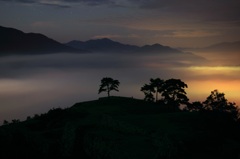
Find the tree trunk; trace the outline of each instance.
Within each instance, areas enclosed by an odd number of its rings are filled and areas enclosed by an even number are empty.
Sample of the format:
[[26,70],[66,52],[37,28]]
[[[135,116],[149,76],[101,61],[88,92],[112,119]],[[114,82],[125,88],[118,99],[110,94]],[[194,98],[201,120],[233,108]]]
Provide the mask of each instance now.
[[158,100],[158,86],[156,89],[156,104]]
[[107,90],[108,98],[110,95],[110,89],[108,84],[107,86]]
[[156,103],[158,100],[158,92],[156,90]]

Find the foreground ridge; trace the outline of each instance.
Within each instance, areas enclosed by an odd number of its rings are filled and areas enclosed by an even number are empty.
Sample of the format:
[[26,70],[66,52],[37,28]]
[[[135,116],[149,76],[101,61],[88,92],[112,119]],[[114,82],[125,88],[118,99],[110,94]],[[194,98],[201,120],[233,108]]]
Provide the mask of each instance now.
[[219,120],[212,114],[197,112],[174,111],[162,105],[157,104],[130,97],[106,97],[91,101],[77,103],[70,107],[65,109],[57,108],[49,110],[47,114],[36,115],[23,122],[12,123],[0,127],[0,147],[2,151],[1,158],[11,157],[12,158],[20,157],[31,158],[73,158],[77,157],[84,158],[131,158],[135,159],[162,158],[238,158],[240,145],[239,128],[234,122]]

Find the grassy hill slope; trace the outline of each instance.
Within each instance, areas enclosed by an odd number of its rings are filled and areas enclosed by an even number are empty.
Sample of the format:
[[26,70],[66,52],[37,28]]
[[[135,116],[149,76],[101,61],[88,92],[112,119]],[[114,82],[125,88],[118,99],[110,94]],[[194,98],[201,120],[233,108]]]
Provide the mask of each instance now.
[[78,103],[67,109],[51,109],[48,113],[40,115],[19,123],[5,125],[0,127],[0,158],[64,158],[109,159],[161,159],[172,158],[176,159],[225,158],[238,158],[240,154],[240,147],[239,126],[234,123],[218,119],[209,114],[174,111],[164,105],[159,105],[131,98],[117,97],[112,97],[108,98],[103,98],[93,101]]

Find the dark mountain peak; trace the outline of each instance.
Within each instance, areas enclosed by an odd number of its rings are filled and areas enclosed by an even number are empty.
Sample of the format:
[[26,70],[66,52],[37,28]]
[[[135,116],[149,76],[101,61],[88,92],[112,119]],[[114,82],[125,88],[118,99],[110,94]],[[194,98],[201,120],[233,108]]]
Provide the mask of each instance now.
[[106,38],[102,38],[100,40],[110,41],[114,41],[112,39]]
[[92,39],[84,42],[78,41],[75,40],[67,43],[66,45],[74,48],[79,49],[88,50],[94,52],[128,52],[133,51],[137,49],[138,49],[138,47],[133,45],[123,44],[119,42],[117,42],[107,38],[103,38],[101,39]]
[[108,38],[101,38],[99,39],[92,39],[88,41],[96,41],[109,42],[116,42]]
[[67,52],[83,52],[80,50],[75,49],[64,45],[52,39],[51,39],[44,35],[39,33],[25,33],[19,30],[0,26],[0,50],[1,54],[31,54],[46,53]]
[[145,45],[140,48],[160,48],[165,47],[163,45],[156,43],[152,45]]
[[137,47],[139,46],[125,44],[112,40],[108,38],[97,39],[93,39],[86,41],[82,41],[74,40],[69,42],[64,45],[42,34],[36,33],[25,33],[19,30],[11,28],[8,28],[0,26],[0,53],[20,53],[24,54],[25,53],[29,54],[36,53],[42,53],[65,52],[82,52],[85,50],[92,52],[105,52],[114,53],[121,52],[119,53],[125,52],[129,53],[133,52],[152,53],[183,53],[176,49],[156,43],[152,45],[146,45],[142,47]]
[[[34,33],[30,32],[31,33],[25,33],[26,35],[39,37],[43,38],[47,38],[50,39],[50,38],[42,34],[38,33]],[[52,38],[52,40],[53,40],[53,39]]]
[[3,34],[1,33],[6,33],[11,32],[13,34],[23,34],[25,33],[21,31],[13,28],[0,26],[0,33]]
[[73,40],[66,44],[68,46],[78,49],[88,50],[94,52],[112,52],[110,53],[119,52],[132,52],[139,53],[137,52],[144,53],[184,53],[180,51],[171,47],[162,45],[157,43],[152,45],[145,45],[141,47],[140,47],[133,45],[123,44],[119,42],[117,42],[107,38],[102,38],[104,39],[92,39],[84,42]]
[[90,43],[91,45],[91,43],[97,45],[125,45],[120,43],[107,38],[103,38],[101,39],[93,39],[86,41],[86,43]]
[[225,42],[214,44],[204,48],[199,49],[199,50],[204,51],[222,52],[227,52],[231,51],[235,52],[235,51],[239,52],[240,50],[240,41],[236,41],[234,42]]
[[235,46],[236,45],[240,47],[240,41],[235,41],[237,42],[224,42],[212,45],[207,47],[207,48],[211,48],[222,47]]
[[179,50],[175,49],[168,46],[166,46],[156,43],[157,44],[150,45],[146,45],[140,48],[138,51],[143,52],[162,53],[183,53]]
[[155,47],[162,47],[164,46],[158,43],[156,43],[150,46]]

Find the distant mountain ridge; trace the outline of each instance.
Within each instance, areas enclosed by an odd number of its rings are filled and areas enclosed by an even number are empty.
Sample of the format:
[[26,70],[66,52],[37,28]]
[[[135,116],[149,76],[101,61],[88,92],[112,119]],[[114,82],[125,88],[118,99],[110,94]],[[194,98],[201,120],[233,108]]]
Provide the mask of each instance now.
[[134,45],[123,44],[112,40],[110,39],[105,38],[101,39],[96,39],[85,41],[86,42],[74,40],[67,43],[66,44],[67,46],[72,47],[77,49],[81,49],[86,50],[93,52],[113,52],[111,53],[118,52],[139,53],[184,53],[179,50],[172,48],[168,46],[164,46],[159,44],[149,45],[145,45],[141,47]]
[[202,48],[201,48],[198,50],[205,51],[210,51],[219,52],[234,51],[240,51],[240,41],[236,41],[234,42],[225,42],[219,43],[212,45]]
[[49,38],[46,36],[42,34],[34,33],[25,33],[19,30],[12,28],[8,28],[0,26],[0,53],[3,54],[28,54],[45,53],[66,52],[82,52],[82,50],[72,48],[62,44],[54,40]]
[[220,53],[229,52],[227,53],[232,52],[240,52],[240,41],[236,41],[234,42],[226,42],[218,43],[204,47],[198,48],[186,48],[180,49],[185,51],[187,50],[190,51],[198,51],[205,52]]
[[187,53],[168,46],[164,46],[160,44],[146,45],[142,46],[142,47],[134,45],[125,44],[111,40],[106,38],[100,39],[94,39],[86,41],[80,41],[74,40],[67,43],[63,44],[46,36],[42,34],[36,33],[25,33],[19,30],[13,28],[9,28],[0,26],[0,55],[23,54],[35,54],[58,53],[64,52],[75,53],[87,53],[94,52],[99,53],[97,52],[108,53],[128,53],[143,54],[143,55],[151,53],[158,54],[162,54],[166,55],[172,53],[181,55]]
[[137,51],[142,52],[150,52],[155,53],[153,52],[157,53],[159,52],[170,53],[183,53],[182,51],[172,48],[168,46],[164,46],[160,44],[154,44],[152,45],[146,45],[142,47]]
[[138,46],[131,45],[125,44],[120,43],[107,38],[102,38],[104,39],[97,39],[85,41],[85,42],[74,40],[67,43],[65,44],[68,46],[73,48],[78,49],[88,50],[94,52],[112,52],[116,51],[121,52],[128,52],[133,51],[139,48],[138,47]]

